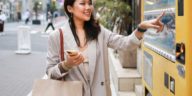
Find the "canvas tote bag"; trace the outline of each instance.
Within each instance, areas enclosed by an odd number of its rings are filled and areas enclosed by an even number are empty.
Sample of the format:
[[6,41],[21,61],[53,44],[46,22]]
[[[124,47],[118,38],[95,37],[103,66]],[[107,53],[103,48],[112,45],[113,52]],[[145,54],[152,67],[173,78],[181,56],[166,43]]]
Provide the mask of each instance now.
[[[80,81],[63,81],[47,79],[38,79],[40,80],[35,80],[32,91],[32,96],[82,96],[83,92],[82,94],[83,87],[82,89],[82,82]],[[61,29],[59,29],[60,33],[60,53],[61,61],[65,60],[64,59],[64,55],[63,40],[64,40],[63,37],[63,33]]]
[[79,81],[62,81],[47,79],[38,79],[40,80],[35,80],[35,81],[32,92],[32,96],[82,96],[82,83]]

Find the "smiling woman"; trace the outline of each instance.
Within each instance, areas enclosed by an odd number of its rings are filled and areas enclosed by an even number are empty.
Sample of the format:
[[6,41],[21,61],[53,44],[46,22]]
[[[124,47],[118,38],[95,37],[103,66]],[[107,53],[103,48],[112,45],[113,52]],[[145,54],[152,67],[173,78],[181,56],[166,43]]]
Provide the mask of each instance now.
[[[132,50],[136,48],[140,45],[142,37],[144,33],[137,29],[129,36],[124,36],[113,33],[99,24],[97,20],[95,20],[93,13],[93,6],[91,0],[64,0],[64,9],[66,13],[69,18],[65,21],[64,26],[60,29],[62,31],[56,30],[50,34],[48,44],[47,64],[47,68],[46,72],[51,79],[63,80],[68,81],[81,81],[83,84],[83,96],[111,96],[110,80],[109,77],[110,76],[109,71],[108,47],[115,49],[122,50]],[[155,28],[161,31],[162,25],[160,20],[164,14],[162,14],[157,18],[150,21],[146,21],[139,24],[139,28],[144,30],[148,28]],[[63,36],[64,40],[64,52],[68,50],[75,50],[77,51],[76,55],[72,56],[69,54],[64,54],[65,60],[63,61],[59,58],[64,55],[59,56],[61,51],[60,48],[60,36]],[[60,32],[63,32],[63,35],[60,35]]]
[[[93,12],[93,8],[92,1],[88,0],[66,0],[64,3],[64,7],[65,11],[69,18],[70,26],[72,30],[74,36],[77,43],[77,45],[82,47],[85,46],[88,40],[92,40],[96,38],[100,30],[100,28],[97,22],[97,21],[94,20],[94,17],[92,13]],[[86,28],[85,29],[85,32],[80,32],[83,31],[84,31],[82,27]],[[85,42],[80,42],[79,39],[80,39]],[[85,34],[80,34],[81,33],[87,33]],[[83,26],[78,26],[80,25],[85,25]],[[79,37],[77,37],[77,36],[79,33]],[[77,30],[77,34],[76,32]]]

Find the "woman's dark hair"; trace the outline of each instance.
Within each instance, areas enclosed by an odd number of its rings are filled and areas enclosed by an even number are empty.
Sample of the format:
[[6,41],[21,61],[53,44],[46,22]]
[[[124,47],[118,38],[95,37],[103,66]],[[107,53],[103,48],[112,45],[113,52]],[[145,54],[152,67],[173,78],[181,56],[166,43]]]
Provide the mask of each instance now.
[[[93,13],[92,13],[91,17],[89,21],[85,21],[84,30],[85,28],[86,40],[86,44],[88,41],[95,40],[96,40],[98,36],[98,33],[99,35],[101,28],[100,30],[99,22],[95,20]],[[68,11],[67,6],[73,6],[73,5],[75,1],[76,0],[65,0],[64,3],[64,9],[69,18],[69,21],[71,29],[76,41],[77,45],[80,46],[80,42],[78,36],[77,36],[75,27],[73,19],[71,15],[73,15]],[[91,1],[93,0],[89,0]]]

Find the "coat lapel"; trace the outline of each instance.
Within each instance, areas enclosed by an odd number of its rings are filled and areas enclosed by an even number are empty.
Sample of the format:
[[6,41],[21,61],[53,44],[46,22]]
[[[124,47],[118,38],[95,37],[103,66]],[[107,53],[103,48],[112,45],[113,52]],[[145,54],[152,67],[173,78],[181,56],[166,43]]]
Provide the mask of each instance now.
[[92,43],[89,43],[88,51],[89,55],[88,53],[89,61],[89,74],[90,84],[94,83],[93,82],[95,70],[96,64],[96,55],[97,51],[96,46],[96,40],[92,41],[90,42]]
[[73,35],[70,27],[68,21],[66,21],[67,23],[66,22],[63,28],[64,35],[63,33],[64,37],[64,46],[65,50],[78,50],[78,47],[76,43],[75,39]]
[[80,72],[80,73],[87,84],[88,82],[89,84],[87,76],[85,72],[83,64],[80,64],[78,67],[78,68]]

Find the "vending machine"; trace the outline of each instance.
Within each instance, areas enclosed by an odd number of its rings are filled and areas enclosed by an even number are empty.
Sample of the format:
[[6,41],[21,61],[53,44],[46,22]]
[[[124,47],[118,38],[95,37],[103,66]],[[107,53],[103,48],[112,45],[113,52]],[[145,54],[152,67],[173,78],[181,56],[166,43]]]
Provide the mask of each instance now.
[[142,82],[144,86],[144,96],[192,96],[192,39],[192,0],[142,0],[142,20],[150,20],[155,18],[160,15],[164,10],[166,14],[160,19],[164,25],[164,28],[162,32],[157,33],[157,30],[153,29],[148,29],[144,36],[142,47],[143,59],[142,75],[143,77]]

